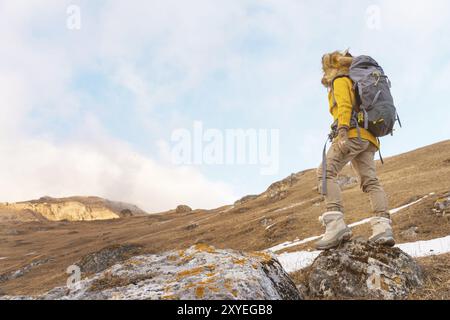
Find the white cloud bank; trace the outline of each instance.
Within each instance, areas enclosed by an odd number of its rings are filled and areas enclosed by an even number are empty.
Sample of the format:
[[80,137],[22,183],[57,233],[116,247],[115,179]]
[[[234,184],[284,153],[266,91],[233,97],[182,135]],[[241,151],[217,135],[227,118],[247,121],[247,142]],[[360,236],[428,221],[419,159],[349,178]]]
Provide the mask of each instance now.
[[135,152],[132,147],[121,141],[111,137],[105,132],[94,116],[86,115],[82,128],[77,128],[78,135],[68,140],[60,141],[49,135],[31,136],[25,132],[27,103],[34,97],[24,83],[10,77],[0,77],[0,100],[2,116],[0,122],[0,201],[15,201],[26,200],[47,195],[58,197],[73,195],[96,195],[111,199],[130,202],[150,211],[163,211],[182,203],[198,208],[209,208],[228,203],[236,199],[230,187],[223,183],[210,181],[195,169],[160,164],[150,157]]
[[[195,207],[211,207],[226,203],[236,198],[229,185],[209,180],[195,169],[174,167],[157,161],[157,157],[134,152],[132,147],[105,131],[97,116],[108,108],[95,101],[87,106],[79,93],[71,87],[71,82],[79,71],[96,71],[121,88],[129,92],[135,102],[124,107],[137,114],[150,132],[163,131],[168,127],[190,127],[192,114],[185,112],[181,103],[171,110],[161,110],[161,106],[178,102],[183,94],[193,91],[216,71],[222,71],[237,88],[235,99],[219,99],[223,104],[219,120],[238,120],[223,113],[230,106],[229,114],[242,111],[242,118],[251,118],[252,127],[260,118],[263,125],[298,126],[289,137],[281,136],[290,146],[282,156],[290,159],[288,167],[291,172],[299,166],[313,165],[320,156],[327,123],[296,124],[306,115],[312,119],[327,115],[324,96],[319,92],[320,66],[310,65],[312,51],[320,61],[320,52],[331,49],[338,42],[341,50],[349,45],[357,52],[368,51],[390,64],[389,69],[395,82],[396,99],[406,112],[400,114],[406,123],[415,123],[425,133],[437,126],[431,117],[423,118],[423,103],[416,103],[415,98],[424,98],[441,120],[450,117],[445,105],[437,105],[427,100],[436,96],[418,89],[427,84],[443,97],[448,77],[448,59],[441,58],[449,48],[445,41],[448,31],[449,1],[437,0],[430,4],[424,0],[404,1],[380,1],[383,31],[376,33],[364,29],[364,3],[358,12],[353,1],[344,1],[336,12],[332,1],[314,4],[293,0],[248,0],[134,1],[112,0],[97,2],[85,0],[2,0],[0,8],[0,201],[22,200],[47,195],[59,196],[77,194],[95,195],[132,202],[152,211],[168,209],[182,202]],[[405,143],[397,143],[384,149],[389,154],[399,153],[398,145],[413,146],[429,143],[431,139],[419,138],[411,139],[409,135],[416,135],[417,127],[411,125],[399,132]],[[85,119],[83,125],[76,124],[80,137],[62,137],[52,130],[52,119],[63,119],[62,123],[70,123],[72,119]],[[66,8],[73,3],[81,6],[81,31],[71,32],[66,29]],[[247,41],[248,35],[262,35],[275,44],[260,47]],[[416,63],[422,61],[436,61],[444,63],[439,77],[429,77],[430,63]],[[447,126],[441,126],[442,136],[449,130]],[[246,184],[255,179],[244,177]],[[336,33],[330,36],[330,25]],[[163,137],[148,137],[157,141]]]
[[0,143],[0,149],[2,154],[0,175],[2,200],[15,201],[39,197],[45,195],[49,195],[59,197],[71,195],[96,195],[111,199],[131,202],[146,210],[161,211],[173,208],[178,204],[184,203],[194,207],[209,208],[235,200],[229,187],[222,183],[216,183],[208,180],[195,170],[188,168],[163,166],[148,157],[135,153],[128,146],[109,140],[107,149],[97,145],[84,142],[67,143],[60,145],[45,140],[28,137],[23,139]]
[[[224,183],[209,180],[194,168],[177,167],[160,163],[150,156],[135,152],[130,145],[108,134],[93,112],[81,111],[80,97],[69,86],[74,71],[91,59],[95,59],[90,47],[76,49],[70,45],[71,38],[65,39],[57,33],[64,33],[66,4],[57,1],[37,2],[10,1],[0,2],[0,36],[2,43],[0,60],[0,201],[21,201],[48,195],[58,197],[73,195],[94,195],[116,200],[131,202],[151,212],[168,210],[179,204],[186,204],[196,208],[209,208],[235,201],[235,196],[229,186]],[[76,128],[76,136],[60,137],[44,127],[51,119],[60,118],[70,122],[71,117],[84,118],[82,126]],[[43,121],[33,123],[33,116],[35,112],[50,116]],[[145,91],[140,83],[136,82],[139,90],[132,92],[140,98]],[[122,52],[112,50],[104,55],[109,58]],[[61,29],[55,29],[54,22],[59,20]],[[88,44],[91,40],[87,37],[82,43]]]

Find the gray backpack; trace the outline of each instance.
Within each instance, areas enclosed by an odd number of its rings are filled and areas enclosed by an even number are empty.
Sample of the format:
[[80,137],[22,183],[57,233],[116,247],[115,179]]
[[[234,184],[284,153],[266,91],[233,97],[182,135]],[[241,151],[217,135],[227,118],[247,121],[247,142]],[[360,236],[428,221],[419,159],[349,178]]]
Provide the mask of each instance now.
[[349,75],[354,83],[354,89],[357,96],[359,107],[359,114],[356,113],[356,121],[355,126],[361,125],[372,133],[376,137],[382,137],[393,133],[393,129],[396,121],[401,125],[390,90],[391,86],[391,82],[385,74],[384,71],[374,59],[368,56],[359,56],[354,58],[350,67],[350,71]]

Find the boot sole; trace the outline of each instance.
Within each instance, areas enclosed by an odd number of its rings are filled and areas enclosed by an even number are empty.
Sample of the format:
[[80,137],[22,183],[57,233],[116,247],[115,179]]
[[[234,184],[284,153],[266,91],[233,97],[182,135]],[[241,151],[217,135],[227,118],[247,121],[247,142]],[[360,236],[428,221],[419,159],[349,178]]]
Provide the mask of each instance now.
[[381,234],[378,236],[374,238],[369,239],[369,241],[371,241],[375,243],[375,244],[392,247],[395,245],[395,241],[391,233],[387,233],[389,234]]
[[319,250],[327,250],[338,247],[344,242],[345,242],[349,241],[352,237],[352,232],[351,230],[347,230],[338,238],[339,240],[334,243],[327,245],[319,246],[321,245],[316,245],[316,249]]
[[395,246],[395,240],[392,238],[380,238],[375,241],[371,240],[375,243],[379,245],[391,247]]

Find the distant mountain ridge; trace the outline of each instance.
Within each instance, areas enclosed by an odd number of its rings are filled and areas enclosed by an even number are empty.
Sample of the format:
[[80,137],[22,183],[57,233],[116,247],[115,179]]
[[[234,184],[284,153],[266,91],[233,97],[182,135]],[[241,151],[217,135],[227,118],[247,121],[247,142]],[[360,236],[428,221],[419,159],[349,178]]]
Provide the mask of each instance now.
[[12,203],[0,203],[0,221],[11,220],[26,222],[27,221],[40,221],[44,220],[55,221],[60,221],[64,220],[71,221],[86,221],[115,219],[123,217],[140,216],[146,215],[147,213],[135,205],[122,202],[113,201],[97,197],[87,197],[77,196],[61,198],[55,198],[47,196],[34,200]]

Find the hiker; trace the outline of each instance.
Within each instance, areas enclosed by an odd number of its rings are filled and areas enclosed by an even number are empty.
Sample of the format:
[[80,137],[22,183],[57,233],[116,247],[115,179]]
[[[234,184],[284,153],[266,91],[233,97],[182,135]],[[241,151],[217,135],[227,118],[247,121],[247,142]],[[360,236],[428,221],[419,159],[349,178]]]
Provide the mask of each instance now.
[[[322,83],[328,90],[329,109],[334,121],[330,137],[332,144],[317,171],[319,183],[319,190],[325,197],[327,211],[319,219],[326,228],[325,234],[316,244],[316,249],[325,250],[339,246],[340,242],[350,240],[352,232],[344,221],[344,209],[342,203],[341,191],[337,181],[337,177],[341,170],[350,162],[353,168],[358,174],[362,191],[369,194],[374,216],[370,221],[373,233],[369,240],[382,245],[391,246],[395,245],[386,195],[377,177],[374,157],[380,146],[379,140],[367,129],[359,125],[361,112],[359,109],[362,105],[360,101],[359,92],[355,90],[354,83],[349,75],[350,67],[354,59],[348,50],[343,52],[338,51],[323,55],[322,60],[323,74]],[[385,79],[390,89],[390,82],[384,74],[378,79]],[[378,136],[386,135],[385,131]],[[380,92],[373,101],[378,99]],[[322,179],[325,174],[325,180]]]

